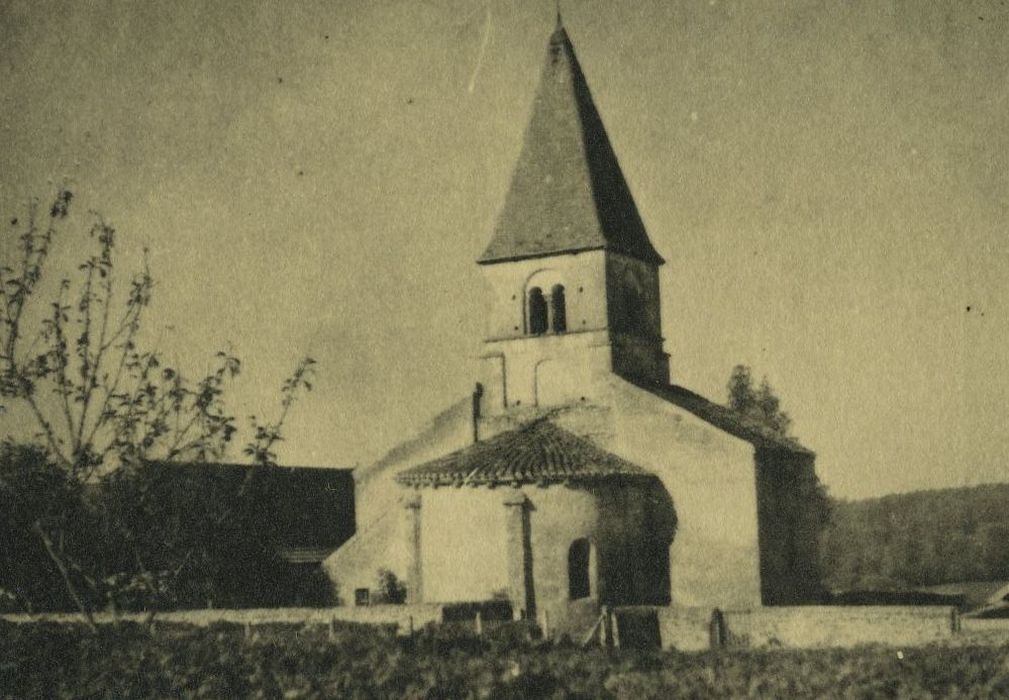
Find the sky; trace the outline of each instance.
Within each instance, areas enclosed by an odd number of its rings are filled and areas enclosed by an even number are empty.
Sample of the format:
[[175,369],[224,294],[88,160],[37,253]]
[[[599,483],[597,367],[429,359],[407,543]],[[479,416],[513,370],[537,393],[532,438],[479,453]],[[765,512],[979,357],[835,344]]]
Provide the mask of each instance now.
[[[0,214],[15,217],[29,197],[47,198],[64,182],[77,193],[77,213],[53,263],[67,266],[80,258],[89,209],[98,211],[120,231],[122,265],[135,268],[146,245],[158,284],[150,325],[166,354],[194,373],[208,368],[217,349],[231,348],[244,362],[231,399],[237,415],[276,413],[281,380],[306,352],[320,362],[315,390],[295,406],[279,456],[284,464],[350,466],[371,461],[473,387],[486,291],[476,263],[504,200],[554,20],[554,3],[544,0],[91,2],[0,1]],[[834,496],[853,498],[920,489],[1009,480],[1009,437],[1004,416],[1009,400],[1009,9],[1003,0],[928,2],[917,0],[639,0],[563,0],[564,21],[654,246],[668,260],[661,273],[664,333],[674,381],[722,402],[731,367],[742,362],[770,381],[794,420],[794,433],[818,454],[817,471]],[[4,224],[0,253],[9,252],[13,231]]]

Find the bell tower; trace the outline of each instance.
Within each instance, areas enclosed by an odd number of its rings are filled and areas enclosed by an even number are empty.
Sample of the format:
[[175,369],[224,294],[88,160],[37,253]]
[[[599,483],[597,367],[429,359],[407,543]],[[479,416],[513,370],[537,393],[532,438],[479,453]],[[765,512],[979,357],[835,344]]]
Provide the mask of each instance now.
[[551,37],[522,147],[505,202],[489,244],[478,260],[492,293],[483,354],[485,405],[489,413],[531,406],[542,407],[591,399],[599,378],[611,371],[641,380],[669,383],[669,370],[661,333],[658,269],[665,262],[651,244],[596,107],[569,38],[559,18]]

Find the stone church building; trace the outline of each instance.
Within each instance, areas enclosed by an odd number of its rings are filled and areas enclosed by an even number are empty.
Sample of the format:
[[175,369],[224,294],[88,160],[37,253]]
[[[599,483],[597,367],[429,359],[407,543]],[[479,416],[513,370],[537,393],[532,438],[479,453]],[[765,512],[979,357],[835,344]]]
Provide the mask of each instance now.
[[649,239],[565,29],[559,23],[550,40],[518,163],[496,227],[478,261],[491,293],[477,390],[437,416],[418,436],[399,445],[377,463],[356,471],[357,533],[323,563],[346,603],[373,603],[378,569],[388,569],[406,584],[409,602],[448,602],[509,598],[517,614],[540,617],[545,611],[557,625],[592,606],[636,604],[729,607],[802,604],[817,600],[814,454],[794,440],[783,438],[680,386],[671,384],[660,319],[660,268],[665,261]]

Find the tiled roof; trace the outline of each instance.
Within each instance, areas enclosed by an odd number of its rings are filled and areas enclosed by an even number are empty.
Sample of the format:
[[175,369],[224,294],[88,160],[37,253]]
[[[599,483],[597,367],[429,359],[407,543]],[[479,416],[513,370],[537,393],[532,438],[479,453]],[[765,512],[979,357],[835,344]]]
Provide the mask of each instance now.
[[491,241],[477,262],[487,263],[596,249],[612,250],[648,262],[660,264],[664,261],[651,244],[596,107],[566,31],[559,25],[551,38],[522,149],[504,205]]
[[541,483],[594,480],[608,478],[652,478],[647,471],[600,448],[587,439],[574,435],[544,418],[536,420],[518,429],[501,433],[485,441],[479,442],[443,457],[401,472],[396,478],[400,484],[416,486]]

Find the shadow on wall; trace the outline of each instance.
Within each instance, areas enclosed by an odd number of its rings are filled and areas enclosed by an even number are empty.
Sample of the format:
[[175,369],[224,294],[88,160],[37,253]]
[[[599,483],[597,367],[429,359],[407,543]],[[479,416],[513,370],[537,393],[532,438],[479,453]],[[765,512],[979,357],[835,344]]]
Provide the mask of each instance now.
[[599,603],[607,605],[667,605],[670,601],[670,549],[677,530],[677,514],[670,495],[658,478],[648,478],[634,488],[613,489],[602,486],[596,490],[601,515],[595,545],[598,549],[598,588],[585,580],[587,558],[591,560],[593,552],[586,550],[586,544],[572,543],[569,554],[569,590],[573,599],[588,586],[591,594],[598,595]]

